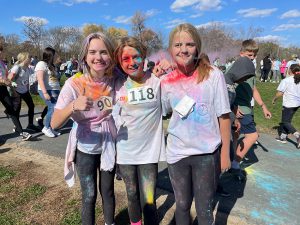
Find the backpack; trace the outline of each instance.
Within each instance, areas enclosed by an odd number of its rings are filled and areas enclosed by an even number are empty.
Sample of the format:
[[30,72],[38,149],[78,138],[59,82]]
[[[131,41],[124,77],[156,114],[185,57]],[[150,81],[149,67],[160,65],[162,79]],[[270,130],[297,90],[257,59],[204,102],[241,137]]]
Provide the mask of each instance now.
[[29,76],[29,92],[34,95],[38,95],[38,83],[37,79],[36,72],[35,72]]

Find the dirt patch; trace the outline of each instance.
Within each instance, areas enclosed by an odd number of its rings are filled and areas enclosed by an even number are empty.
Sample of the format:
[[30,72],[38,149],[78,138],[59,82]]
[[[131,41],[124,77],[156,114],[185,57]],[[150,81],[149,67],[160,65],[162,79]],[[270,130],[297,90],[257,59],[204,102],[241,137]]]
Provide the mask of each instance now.
[[[43,188],[45,188],[45,192],[35,199],[15,204],[19,202],[13,202],[15,205],[14,210],[21,212],[20,217],[20,221],[26,224],[78,224],[81,204],[81,200],[79,182],[77,181],[75,187],[70,189],[66,185],[63,179],[63,159],[47,155],[41,152],[35,150],[24,148],[21,143],[7,144],[0,147],[0,165],[16,172],[16,176],[10,180],[8,188],[12,188],[12,190],[23,190],[34,185],[39,185]],[[174,213],[175,207],[173,194],[160,189],[157,189],[157,204],[160,220],[162,225],[173,224],[172,220]],[[116,207],[116,224],[124,225],[129,223],[127,211],[127,204],[125,188],[123,181],[115,181]],[[0,195],[0,200],[5,198],[16,199],[21,194],[17,191],[11,191]],[[104,224],[102,212],[101,201],[98,200],[97,220],[97,224]],[[234,216],[228,216],[228,224],[248,224]],[[194,205],[192,208],[192,217],[195,217]]]

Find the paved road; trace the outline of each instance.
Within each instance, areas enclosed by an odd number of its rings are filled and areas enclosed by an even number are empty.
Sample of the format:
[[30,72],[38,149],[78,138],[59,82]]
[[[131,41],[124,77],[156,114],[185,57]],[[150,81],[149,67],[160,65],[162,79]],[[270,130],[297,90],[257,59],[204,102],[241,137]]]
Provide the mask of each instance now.
[[[232,196],[228,198],[217,197],[216,202],[216,224],[226,224],[227,214],[241,219],[241,221],[247,221],[248,224],[271,225],[279,225],[284,224],[295,225],[300,224],[300,158],[300,150],[295,147],[295,140],[293,139],[286,144],[282,144],[274,140],[274,137],[266,134],[261,134],[259,141],[259,145],[254,146],[248,155],[248,160],[245,165],[247,173],[247,182],[240,182],[236,179],[231,174],[227,174],[223,177],[221,182],[226,191],[230,192]],[[40,151],[46,152],[47,154],[63,158],[70,125],[61,130],[63,134],[59,137],[53,139],[45,137],[42,133],[38,133],[34,134],[34,141],[23,143],[26,147]],[[12,125],[11,121],[5,118],[3,106],[0,105],[0,136],[3,142],[10,143],[20,141],[20,137],[16,137],[12,132]],[[160,165],[158,186],[166,190],[171,190],[165,163]],[[22,115],[21,121],[25,128],[27,125],[27,117]],[[37,108],[36,112],[40,113],[43,108]],[[26,113],[22,108],[22,114]],[[238,222],[233,224],[239,224]]]

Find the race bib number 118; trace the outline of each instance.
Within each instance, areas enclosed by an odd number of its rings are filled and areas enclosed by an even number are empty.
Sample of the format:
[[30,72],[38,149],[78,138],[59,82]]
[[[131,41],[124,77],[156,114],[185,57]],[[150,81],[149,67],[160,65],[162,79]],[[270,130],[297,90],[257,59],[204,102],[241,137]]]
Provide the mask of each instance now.
[[152,88],[148,86],[142,86],[144,87],[140,87],[134,88],[127,90],[128,96],[128,103],[131,104],[139,104],[156,101],[156,97],[153,88]]

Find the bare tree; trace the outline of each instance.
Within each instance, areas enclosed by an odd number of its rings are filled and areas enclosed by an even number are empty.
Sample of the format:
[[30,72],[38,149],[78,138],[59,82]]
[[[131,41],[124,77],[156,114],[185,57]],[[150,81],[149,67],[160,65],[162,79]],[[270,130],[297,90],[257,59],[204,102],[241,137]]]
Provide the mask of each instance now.
[[41,48],[42,38],[44,30],[44,26],[46,23],[43,19],[35,17],[29,17],[24,20],[24,27],[23,31],[25,35],[32,43],[35,47],[37,51],[37,52],[39,56],[41,52]]
[[145,14],[139,11],[137,11],[134,15],[131,20],[132,25],[132,29],[134,36],[140,40],[142,43],[143,41],[142,33],[145,31],[146,28],[145,25],[145,21],[147,17]]
[[146,47],[147,45],[148,51],[149,56],[150,54],[159,50],[162,49],[162,39],[161,35],[158,34],[151,29],[147,28],[141,34],[141,35],[143,42],[143,43]]
[[56,27],[49,29],[46,33],[45,38],[46,42],[55,48],[58,54],[65,58],[68,56],[66,54],[70,47],[76,39],[76,36],[81,33],[80,32],[78,28],[72,27]]

